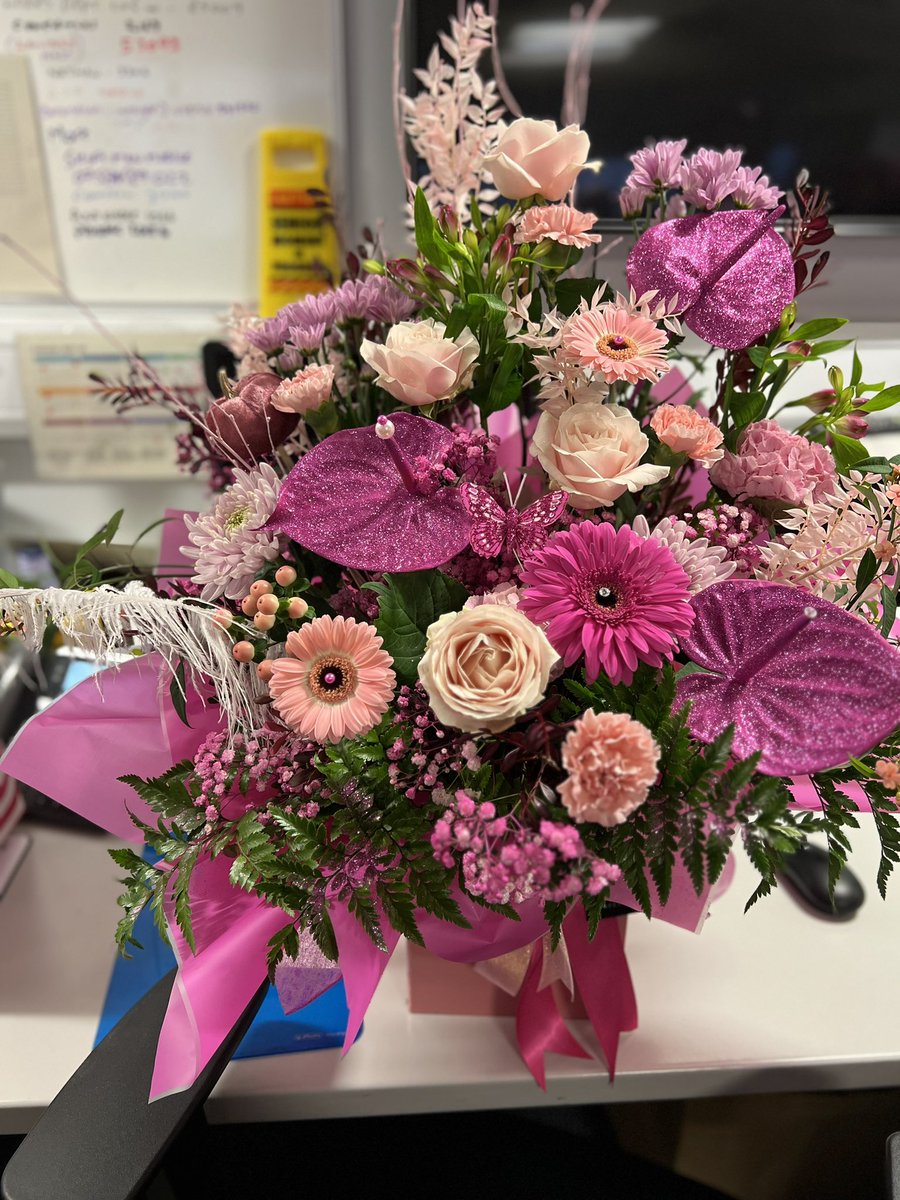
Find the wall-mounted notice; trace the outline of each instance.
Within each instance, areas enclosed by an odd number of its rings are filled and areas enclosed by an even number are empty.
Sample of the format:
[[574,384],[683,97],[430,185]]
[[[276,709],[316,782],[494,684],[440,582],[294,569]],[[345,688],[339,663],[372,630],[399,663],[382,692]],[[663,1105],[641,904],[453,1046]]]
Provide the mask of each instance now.
[[[122,413],[98,394],[98,385],[89,378],[92,373],[108,380],[126,379],[129,367],[128,360],[97,334],[62,336],[38,334],[18,337],[20,374],[38,477],[49,480],[145,480],[185,478],[176,465],[176,436],[185,430],[185,424],[157,405],[141,406]],[[199,338],[181,333],[143,332],[119,335],[121,341],[148,362],[164,384],[199,402],[208,395],[203,376]]]
[[44,270],[38,269],[6,245],[0,245],[0,295],[56,295],[60,290],[52,279],[59,271],[48,193],[42,157],[42,144],[31,84],[28,61],[21,57],[0,55],[0,232],[9,238]]
[[259,132],[272,125],[310,126],[341,142],[339,25],[341,6],[332,0],[0,0],[0,53],[28,55],[32,64],[64,273],[72,292],[89,301],[230,302],[253,297],[256,238],[254,154]]

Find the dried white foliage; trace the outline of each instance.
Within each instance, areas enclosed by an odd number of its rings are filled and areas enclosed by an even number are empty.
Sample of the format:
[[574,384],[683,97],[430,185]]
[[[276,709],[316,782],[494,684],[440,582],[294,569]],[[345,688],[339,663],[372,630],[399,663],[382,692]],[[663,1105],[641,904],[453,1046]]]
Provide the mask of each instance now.
[[48,625],[55,625],[70,643],[106,664],[120,665],[122,653],[137,648],[145,652],[158,651],[173,673],[183,661],[186,675],[205,691],[211,686],[232,732],[248,731],[260,726],[264,710],[254,702],[254,672],[234,659],[231,640],[213,620],[213,610],[185,600],[161,598],[144,585],[131,583],[123,591],[106,585],[88,592],[58,588],[38,589],[0,589],[0,617],[22,633],[29,648],[39,649]]

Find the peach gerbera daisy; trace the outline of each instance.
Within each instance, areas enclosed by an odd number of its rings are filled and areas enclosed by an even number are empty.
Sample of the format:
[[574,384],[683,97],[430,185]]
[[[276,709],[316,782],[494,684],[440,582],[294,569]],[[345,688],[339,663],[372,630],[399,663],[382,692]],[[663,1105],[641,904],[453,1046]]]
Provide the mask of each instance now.
[[340,616],[333,618],[327,615],[316,618],[299,630],[289,633],[286,642],[287,655],[273,662],[269,692],[276,710],[285,723],[301,735],[319,743],[336,742],[345,737],[354,737],[373,729],[390,704],[396,681],[391,658],[382,648],[382,640],[371,625]]
[[607,303],[576,314],[567,321],[562,334],[562,349],[577,359],[581,365],[600,373],[609,384],[621,379],[632,384],[642,380],[655,380],[670,368],[664,357],[668,337],[649,318],[633,313],[614,303]]

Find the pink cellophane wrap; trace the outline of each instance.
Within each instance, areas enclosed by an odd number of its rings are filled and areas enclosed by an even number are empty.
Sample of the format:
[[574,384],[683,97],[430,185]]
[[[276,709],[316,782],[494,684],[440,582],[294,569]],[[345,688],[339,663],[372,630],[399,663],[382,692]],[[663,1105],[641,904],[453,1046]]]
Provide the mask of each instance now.
[[[219,713],[190,688],[187,700],[188,728],[177,717],[168,698],[164,664],[156,654],[133,661],[77,686],[25,725],[2,761],[6,772],[36,787],[116,836],[139,843],[142,838],[127,816],[126,805],[138,816],[152,822],[153,814],[117,777],[128,773],[152,778],[193,753],[219,722]],[[160,1036],[151,1089],[151,1099],[190,1087],[235,1023],[265,977],[267,940],[288,921],[284,912],[229,884],[227,858],[198,862],[190,884],[196,953],[190,952],[174,920],[169,897],[165,904],[179,969]],[[617,921],[602,922],[599,936],[590,944],[582,934],[583,914],[576,908],[566,921],[567,948],[573,971],[612,1073],[619,1032],[635,1026],[633,996]],[[425,942],[435,954],[459,962],[485,961],[531,945],[541,946],[546,927],[539,902],[522,905],[519,922],[508,921],[458,893],[457,900],[471,928],[465,931],[421,912],[418,917]],[[378,950],[343,904],[332,904],[331,911],[350,1014],[344,1051],[352,1044],[400,935],[390,928],[382,929],[389,952]],[[534,952],[521,992],[517,1025],[523,1054],[536,1079],[542,1081],[544,1052],[584,1053],[565,1028],[549,987],[542,985],[543,958]],[[291,970],[306,972],[294,980],[294,1002],[312,999],[337,980],[337,970],[318,959],[307,941],[297,962],[281,969],[281,995],[289,995]],[[672,899],[654,915],[691,929],[697,927],[707,906],[707,897],[688,899],[677,876]]]
[[127,807],[141,819],[155,825],[156,817],[130,787],[117,781],[121,775],[136,774],[145,778],[157,776],[182,759],[192,756],[200,742],[218,723],[217,709],[206,707],[191,689],[188,699],[189,728],[179,721],[158,681],[162,661],[158,655],[148,655],[103,673],[100,677],[83,681],[25,724],[2,758],[3,771],[47,795],[121,839],[141,844],[143,838],[128,817]]

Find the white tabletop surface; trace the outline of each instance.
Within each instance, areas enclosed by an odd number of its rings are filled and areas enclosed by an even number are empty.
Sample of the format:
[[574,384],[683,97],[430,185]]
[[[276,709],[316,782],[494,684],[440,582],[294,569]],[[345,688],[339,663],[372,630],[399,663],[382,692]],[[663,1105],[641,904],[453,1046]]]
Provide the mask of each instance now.
[[[716,905],[700,936],[630,917],[627,948],[638,998],[640,1028],[622,1039],[616,1083],[611,1088],[600,1065],[551,1056],[546,1094],[538,1089],[518,1057],[510,1018],[410,1015],[406,1005],[405,954],[397,951],[369,1012],[363,1036],[343,1060],[335,1049],[232,1062],[207,1103],[208,1118],[215,1122],[297,1119],[569,1103],[657,1100],[749,1092],[856,1088],[900,1085],[900,954],[900,875],[886,904],[874,892],[877,841],[864,816],[855,843],[854,863],[869,892],[869,900],[852,923],[838,924],[810,918],[785,894],[776,894],[743,916],[743,905],[752,888],[752,868],[741,858],[733,887]],[[25,1131],[90,1051],[111,965],[117,870],[106,855],[104,839],[37,828],[33,845],[0,906],[0,1134]]]

